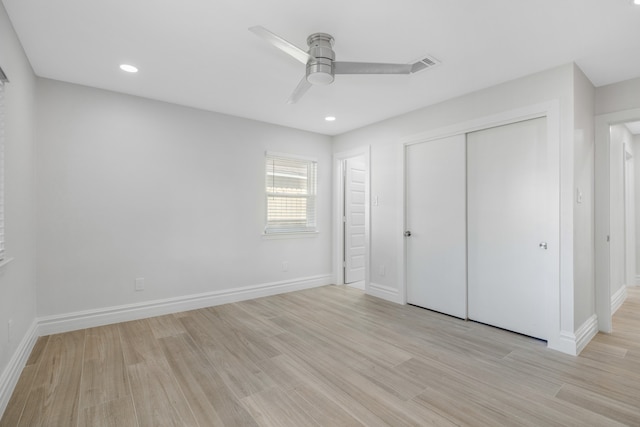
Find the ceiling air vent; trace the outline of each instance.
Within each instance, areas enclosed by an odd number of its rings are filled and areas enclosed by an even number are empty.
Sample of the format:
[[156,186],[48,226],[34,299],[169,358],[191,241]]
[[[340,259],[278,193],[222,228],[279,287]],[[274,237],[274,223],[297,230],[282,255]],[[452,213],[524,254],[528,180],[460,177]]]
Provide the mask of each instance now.
[[441,64],[441,62],[432,56],[428,55],[418,60],[412,64],[411,74],[412,74],[433,68]]

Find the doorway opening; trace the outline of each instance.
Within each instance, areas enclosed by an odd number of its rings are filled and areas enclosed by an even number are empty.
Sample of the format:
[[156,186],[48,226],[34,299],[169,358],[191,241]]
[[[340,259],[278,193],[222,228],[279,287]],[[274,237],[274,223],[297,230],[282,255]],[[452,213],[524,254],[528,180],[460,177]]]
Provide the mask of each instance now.
[[613,315],[626,299],[628,287],[636,285],[637,269],[636,244],[638,240],[636,221],[636,203],[640,198],[635,193],[640,186],[636,185],[636,158],[639,151],[636,145],[640,143],[640,121],[619,124],[610,126],[611,176],[610,208],[611,212],[611,238],[610,242],[611,274],[610,290],[611,296],[611,314]]
[[335,253],[334,267],[335,281],[337,285],[346,285],[366,291],[369,280],[369,211],[370,207],[369,198],[369,147],[361,151],[338,153],[334,156],[335,186],[335,197],[334,201],[335,211],[334,231]]
[[596,257],[595,261],[596,283],[596,309],[599,330],[608,333],[612,331],[612,316],[627,298],[627,287],[637,286],[639,280],[637,271],[639,251],[637,246],[640,241],[637,234],[640,229],[638,219],[640,196],[640,183],[636,184],[640,164],[636,165],[640,160],[640,108],[603,115],[596,117],[596,168],[595,175],[596,197],[595,203],[596,225]]

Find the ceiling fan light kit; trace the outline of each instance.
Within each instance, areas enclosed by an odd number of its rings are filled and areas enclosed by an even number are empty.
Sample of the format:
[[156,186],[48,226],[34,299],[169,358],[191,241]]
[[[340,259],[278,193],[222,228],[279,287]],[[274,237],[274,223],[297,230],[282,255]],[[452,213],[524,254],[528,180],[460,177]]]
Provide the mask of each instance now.
[[435,58],[428,56],[414,63],[404,64],[345,62],[335,61],[335,52],[333,51],[334,39],[331,35],[324,33],[313,33],[307,39],[308,50],[307,52],[261,26],[255,26],[248,29],[252,32],[306,65],[306,73],[288,100],[289,104],[297,102],[312,85],[327,85],[333,82],[336,74],[412,74],[439,64]]
[[309,83],[316,85],[328,85],[334,81],[334,70],[333,65],[335,58],[335,54],[333,50],[334,39],[331,35],[324,33],[315,33],[308,37],[307,42],[309,49],[308,53],[311,57],[306,65],[306,78]]

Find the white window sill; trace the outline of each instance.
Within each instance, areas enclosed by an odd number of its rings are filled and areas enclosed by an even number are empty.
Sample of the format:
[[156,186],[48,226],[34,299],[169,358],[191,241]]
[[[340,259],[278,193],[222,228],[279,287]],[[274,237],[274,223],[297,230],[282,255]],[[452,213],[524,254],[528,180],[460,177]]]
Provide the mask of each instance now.
[[314,232],[290,232],[268,233],[263,233],[262,238],[266,240],[277,239],[287,239],[308,238],[317,237],[319,234],[318,230]]

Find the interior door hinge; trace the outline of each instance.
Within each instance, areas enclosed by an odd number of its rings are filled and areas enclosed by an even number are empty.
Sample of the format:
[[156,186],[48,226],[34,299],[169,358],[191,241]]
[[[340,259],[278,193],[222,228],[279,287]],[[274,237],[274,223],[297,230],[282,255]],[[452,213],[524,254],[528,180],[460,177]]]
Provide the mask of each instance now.
[[346,268],[346,261],[343,261],[342,266],[344,268]]
[[342,219],[345,224],[346,222],[346,216],[342,216],[344,217]]

